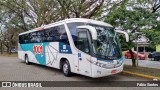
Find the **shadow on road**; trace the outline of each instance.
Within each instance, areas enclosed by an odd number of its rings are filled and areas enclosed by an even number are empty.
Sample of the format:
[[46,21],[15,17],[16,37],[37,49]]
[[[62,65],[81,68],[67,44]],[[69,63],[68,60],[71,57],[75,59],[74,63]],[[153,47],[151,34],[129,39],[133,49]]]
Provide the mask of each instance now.
[[[86,76],[78,74],[72,73],[74,74],[70,77],[65,77],[68,78],[73,78],[78,80],[93,81],[115,81],[120,79],[121,78],[117,76],[124,74],[122,75],[124,75],[126,74],[120,73],[117,74],[104,77],[97,78],[93,78]],[[50,67],[48,67],[46,66],[33,63],[29,63],[31,64],[26,66],[31,66],[36,68],[40,68],[42,70],[46,70],[50,72],[56,72],[58,74],[64,75],[63,74],[62,70]],[[20,61],[21,64],[25,64],[25,62],[24,61]]]

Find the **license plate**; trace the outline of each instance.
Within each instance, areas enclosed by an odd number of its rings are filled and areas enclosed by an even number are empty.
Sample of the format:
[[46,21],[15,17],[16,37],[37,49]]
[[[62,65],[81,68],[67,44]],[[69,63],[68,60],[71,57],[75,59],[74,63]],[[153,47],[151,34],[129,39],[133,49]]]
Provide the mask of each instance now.
[[112,70],[111,73],[114,74],[118,71],[116,70]]

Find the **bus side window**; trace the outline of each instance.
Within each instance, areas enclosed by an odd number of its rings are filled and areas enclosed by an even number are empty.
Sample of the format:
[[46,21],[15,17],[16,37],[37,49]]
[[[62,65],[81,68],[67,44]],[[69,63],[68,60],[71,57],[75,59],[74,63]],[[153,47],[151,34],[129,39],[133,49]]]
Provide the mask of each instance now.
[[22,44],[24,43],[24,39],[23,35],[20,35],[19,38],[19,43]]
[[65,44],[69,45],[68,35],[67,35],[64,25],[60,25],[59,27],[58,25],[58,32],[59,38],[59,42],[61,42]]
[[86,24],[82,22],[73,22],[71,23],[67,23],[67,25],[72,36],[72,38],[76,47],[77,47],[77,28],[75,27],[79,26],[84,25]]
[[88,54],[90,53],[89,44],[88,36],[87,35],[87,31],[82,31],[78,32],[78,37],[77,44],[77,48],[82,51]]

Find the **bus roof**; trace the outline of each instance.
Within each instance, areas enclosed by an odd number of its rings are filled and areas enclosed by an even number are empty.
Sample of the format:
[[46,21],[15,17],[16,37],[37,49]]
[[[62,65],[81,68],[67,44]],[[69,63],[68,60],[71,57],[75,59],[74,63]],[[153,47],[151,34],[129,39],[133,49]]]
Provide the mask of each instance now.
[[80,22],[89,23],[101,25],[111,27],[113,26],[109,24],[104,22],[90,19],[82,18],[70,18],[68,19],[67,19],[56,22],[46,25],[33,29],[19,34],[20,35],[26,34],[32,32],[37,31],[41,29],[44,29],[55,26],[66,23],[76,22]]

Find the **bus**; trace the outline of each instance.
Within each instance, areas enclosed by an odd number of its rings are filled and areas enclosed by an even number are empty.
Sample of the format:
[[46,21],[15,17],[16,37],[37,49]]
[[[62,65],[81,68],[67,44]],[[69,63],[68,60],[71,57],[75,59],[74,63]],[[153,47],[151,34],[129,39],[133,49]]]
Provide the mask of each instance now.
[[127,33],[123,31],[117,30],[111,25],[107,23],[95,20],[82,18],[69,18],[71,19],[67,19],[46,25],[19,34],[18,53],[18,58],[24,61],[27,65],[31,63],[34,63],[51,67],[59,69],[61,69],[65,76],[69,77],[70,76],[74,73],[75,73],[87,76],[94,78],[102,77],[110,75],[120,73],[123,69],[123,60],[121,48],[119,40],[118,34],[123,34],[123,36],[125,36],[127,42],[129,39],[129,37]]

